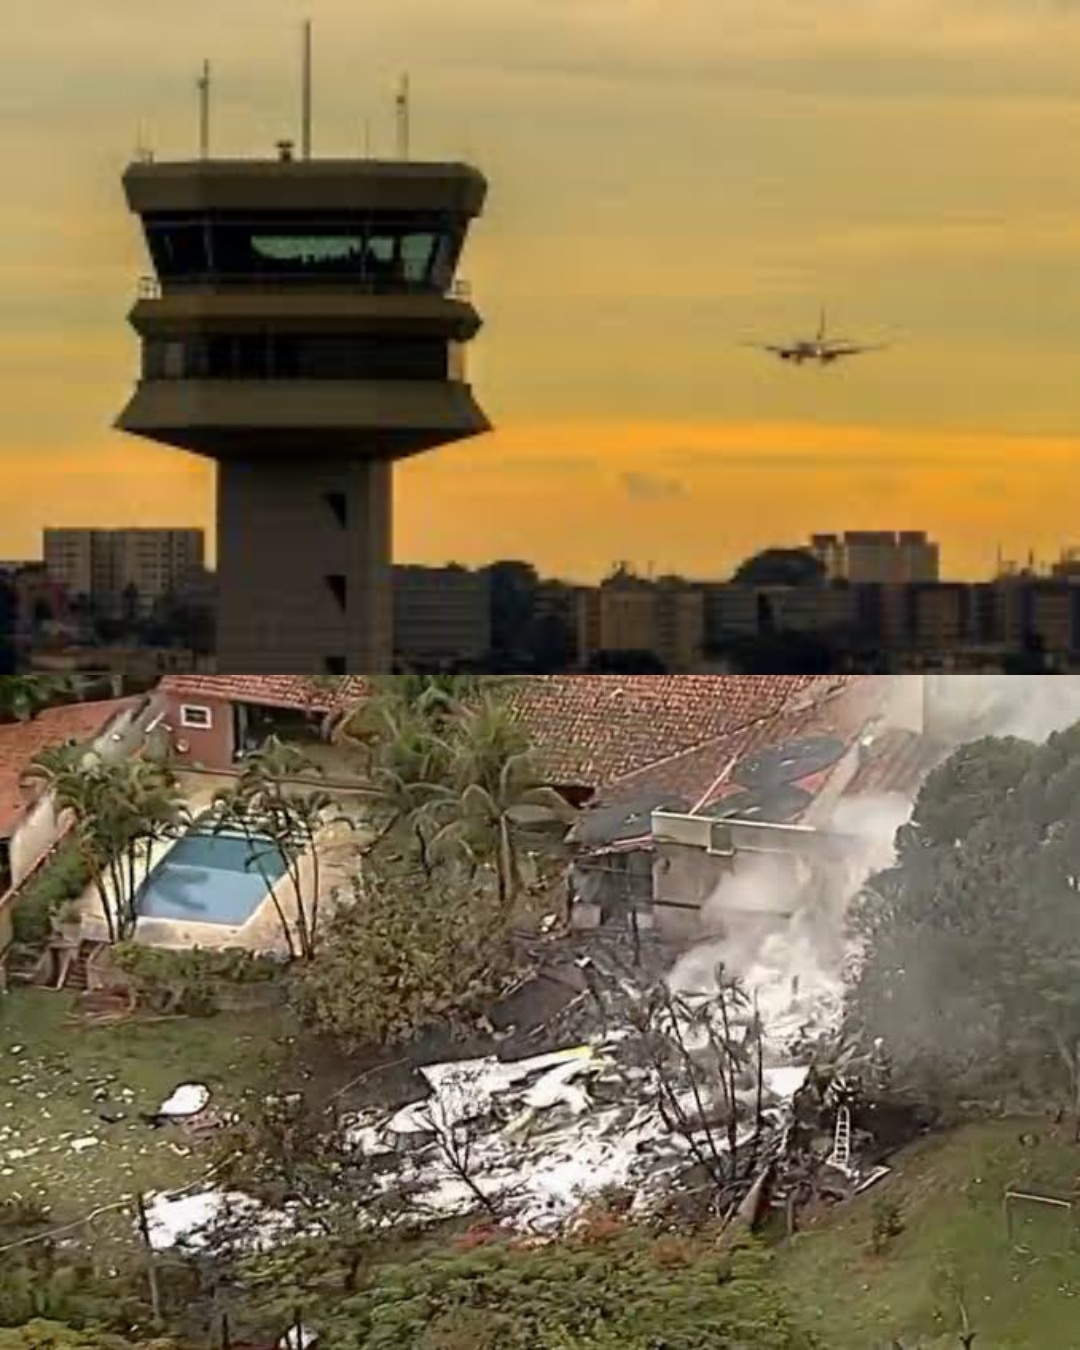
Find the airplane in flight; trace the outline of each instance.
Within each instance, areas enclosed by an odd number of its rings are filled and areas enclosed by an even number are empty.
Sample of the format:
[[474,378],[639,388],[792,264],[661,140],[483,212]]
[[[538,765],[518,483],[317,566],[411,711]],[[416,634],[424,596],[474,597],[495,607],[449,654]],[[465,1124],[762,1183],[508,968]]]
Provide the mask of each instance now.
[[781,360],[801,365],[807,362],[813,362],[824,366],[852,356],[885,349],[888,344],[858,344],[848,340],[828,337],[826,311],[822,308],[818,330],[815,336],[809,339],[797,339],[787,344],[744,344],[777,355]]

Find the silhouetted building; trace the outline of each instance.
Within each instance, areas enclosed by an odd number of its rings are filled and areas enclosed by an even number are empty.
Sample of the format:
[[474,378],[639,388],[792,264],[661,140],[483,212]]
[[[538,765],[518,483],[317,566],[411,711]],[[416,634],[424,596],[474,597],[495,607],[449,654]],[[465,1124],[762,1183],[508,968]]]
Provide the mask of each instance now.
[[650,652],[655,654],[668,672],[694,671],[702,659],[705,636],[705,606],[702,588],[678,578],[667,577],[654,581],[636,576],[623,566],[596,588],[581,588],[578,604],[578,653],[580,662],[587,666],[596,653],[631,653]]
[[204,566],[205,536],[201,529],[117,528],[47,528],[44,532],[44,564],[50,578],[63,587],[69,598],[85,597],[96,614],[115,619],[146,616],[165,595],[184,593]]
[[147,281],[129,319],[142,343],[142,370],[134,395],[117,422],[124,431],[212,458],[218,464],[218,661],[222,671],[388,673],[392,664],[391,483],[393,461],[476,435],[490,427],[467,383],[463,348],[480,329],[480,319],[456,273],[470,221],[482,211],[487,183],[477,170],[458,163],[298,159],[284,146],[279,161],[137,162],[123,177],[129,205],[142,221],[156,276]]
[[849,531],[842,534],[816,534],[811,537],[811,550],[822,564],[826,581],[845,581],[853,583],[888,584],[935,581],[939,578],[939,547],[921,531]]
[[431,567],[412,565],[395,565],[393,569],[395,661],[408,668],[449,667],[456,665],[480,666],[491,649],[491,581],[487,571],[471,571],[461,566]]

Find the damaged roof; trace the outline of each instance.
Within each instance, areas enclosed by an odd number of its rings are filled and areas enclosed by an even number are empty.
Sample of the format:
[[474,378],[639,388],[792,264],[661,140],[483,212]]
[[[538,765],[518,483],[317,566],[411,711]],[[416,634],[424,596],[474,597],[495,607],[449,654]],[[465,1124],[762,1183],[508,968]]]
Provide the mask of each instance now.
[[852,764],[848,753],[859,743],[859,760],[841,795],[915,791],[922,779],[944,757],[945,749],[917,731],[888,726],[886,714],[892,690],[887,676],[849,676],[841,682],[824,682],[806,689],[770,715],[728,731],[685,752],[626,775],[607,786],[595,815],[606,818],[620,806],[667,796],[690,803],[686,810],[695,814],[738,814],[740,818],[795,825],[809,812],[841,763]]
[[761,722],[815,687],[838,687],[856,676],[668,676],[576,675],[529,677],[508,685],[507,700],[533,741],[549,781],[564,786],[604,787],[717,739],[720,735]]

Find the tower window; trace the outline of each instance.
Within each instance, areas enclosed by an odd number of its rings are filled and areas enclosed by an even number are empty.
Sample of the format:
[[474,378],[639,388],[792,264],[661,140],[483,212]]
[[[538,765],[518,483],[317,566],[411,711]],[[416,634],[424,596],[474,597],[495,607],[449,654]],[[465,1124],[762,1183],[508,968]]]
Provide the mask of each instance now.
[[343,612],[346,607],[347,586],[345,574],[331,574],[326,576],[325,580],[339,607]]
[[347,504],[347,498],[345,492],[329,491],[324,494],[324,499],[341,528],[347,528],[348,519]]

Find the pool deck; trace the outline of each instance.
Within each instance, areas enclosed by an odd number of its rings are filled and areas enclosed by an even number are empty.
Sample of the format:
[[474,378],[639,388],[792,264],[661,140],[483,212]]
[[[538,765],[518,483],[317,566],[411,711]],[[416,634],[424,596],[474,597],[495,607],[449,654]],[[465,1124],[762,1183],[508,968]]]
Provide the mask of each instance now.
[[[172,949],[242,949],[264,953],[286,954],[288,949],[278,908],[295,933],[297,908],[296,891],[288,874],[282,877],[244,923],[236,925],[158,918],[140,918],[134,940],[146,945]],[[319,866],[319,923],[329,916],[338,894],[350,895],[359,835],[346,824],[328,825],[315,840]],[[209,808],[218,789],[236,782],[228,777],[214,778],[201,774],[184,783],[188,810],[194,816]],[[97,891],[91,886],[80,900],[84,939],[107,940],[107,927]],[[314,863],[309,854],[300,859],[301,893],[310,896]],[[173,841],[152,845],[144,876],[172,849]]]

